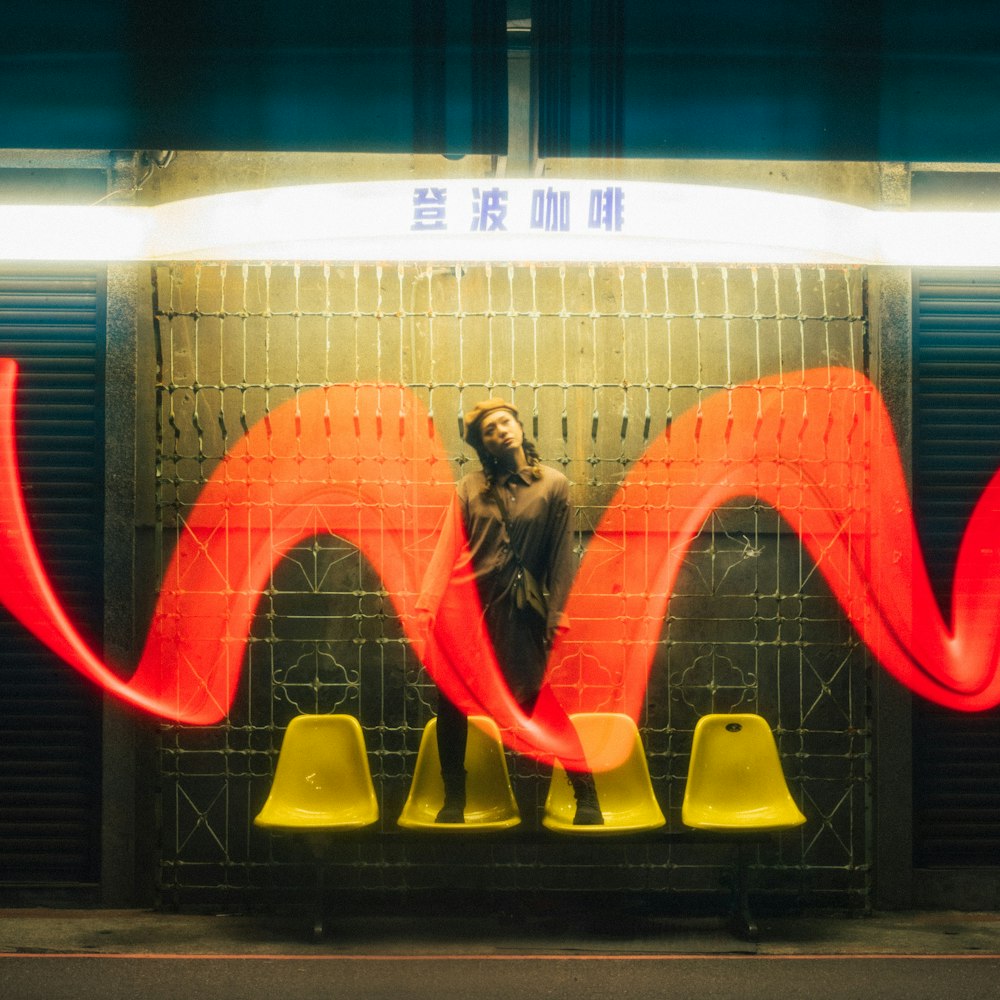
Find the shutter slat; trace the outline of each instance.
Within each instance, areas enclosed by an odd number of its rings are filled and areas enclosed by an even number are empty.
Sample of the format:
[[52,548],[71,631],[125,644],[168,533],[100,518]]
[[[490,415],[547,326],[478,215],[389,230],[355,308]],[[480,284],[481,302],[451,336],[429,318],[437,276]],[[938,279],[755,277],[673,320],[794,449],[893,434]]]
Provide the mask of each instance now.
[[[950,606],[951,578],[964,527],[981,492],[1000,465],[1000,271],[914,271],[914,498],[921,538],[935,589],[943,608]],[[918,865],[1000,865],[1000,712],[975,714],[953,712],[920,701],[914,713],[914,824],[915,858]]]
[[[49,575],[70,617],[92,640],[99,640],[102,617],[103,430],[100,425],[102,370],[101,280],[94,269],[62,267],[52,273],[0,267],[0,356],[15,358],[20,371],[16,404],[18,463],[31,523]],[[0,615],[0,699],[0,882],[43,884],[47,882],[92,884],[98,877],[100,732],[100,694],[3,611]]]

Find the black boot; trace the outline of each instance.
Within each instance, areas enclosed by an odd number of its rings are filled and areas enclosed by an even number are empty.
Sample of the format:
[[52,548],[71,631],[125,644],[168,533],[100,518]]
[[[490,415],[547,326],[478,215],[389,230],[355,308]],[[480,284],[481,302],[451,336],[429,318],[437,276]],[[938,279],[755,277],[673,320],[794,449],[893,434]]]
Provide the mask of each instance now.
[[573,822],[574,825],[604,825],[604,819],[599,803],[593,774],[589,772],[568,772],[568,777],[576,798],[577,806]]
[[466,772],[464,769],[456,772],[442,772],[445,793],[443,806],[438,813],[435,820],[436,823],[463,823],[466,800]]

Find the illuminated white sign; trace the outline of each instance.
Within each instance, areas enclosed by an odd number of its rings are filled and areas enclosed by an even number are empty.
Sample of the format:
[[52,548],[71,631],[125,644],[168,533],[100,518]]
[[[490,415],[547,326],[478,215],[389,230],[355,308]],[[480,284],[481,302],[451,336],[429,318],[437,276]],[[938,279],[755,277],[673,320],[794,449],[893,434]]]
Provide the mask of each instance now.
[[354,262],[568,262],[764,264],[829,264],[1000,266],[1000,214],[878,211],[822,199],[737,188],[632,181],[485,178],[477,180],[421,180],[298,186],[213,195],[149,207],[0,206],[0,260],[316,260]]

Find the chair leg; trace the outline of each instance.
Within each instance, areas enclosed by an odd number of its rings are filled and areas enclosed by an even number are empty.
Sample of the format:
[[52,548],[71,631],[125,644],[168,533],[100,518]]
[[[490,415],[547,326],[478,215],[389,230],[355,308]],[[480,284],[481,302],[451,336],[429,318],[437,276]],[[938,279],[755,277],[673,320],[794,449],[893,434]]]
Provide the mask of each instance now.
[[320,941],[326,934],[325,913],[325,896],[326,870],[330,855],[332,845],[328,837],[320,833],[311,833],[306,836],[307,844],[315,862],[315,872],[313,898],[312,928],[313,940]]
[[755,942],[759,939],[759,928],[750,911],[748,893],[748,876],[746,852],[746,845],[739,843],[736,849],[732,888],[731,908],[729,918],[729,927],[733,934],[743,940]]
[[316,870],[313,922],[313,939],[318,942],[325,937],[325,895],[324,891],[325,873],[325,864],[322,856],[317,856],[316,865]]

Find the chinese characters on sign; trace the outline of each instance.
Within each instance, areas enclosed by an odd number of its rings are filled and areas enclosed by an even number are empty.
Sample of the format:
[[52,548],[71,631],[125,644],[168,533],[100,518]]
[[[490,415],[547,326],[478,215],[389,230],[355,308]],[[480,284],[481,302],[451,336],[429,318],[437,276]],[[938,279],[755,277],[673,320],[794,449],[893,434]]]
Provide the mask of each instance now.
[[621,231],[624,220],[624,194],[621,188],[609,186],[603,189],[593,189],[590,193],[588,221],[588,228],[609,231]]
[[[549,187],[532,189],[528,219],[513,219],[512,227],[547,232],[569,233],[580,229],[622,232],[625,224],[625,191],[620,185],[589,189],[585,228],[581,217],[582,208],[573,215],[573,191]],[[509,191],[499,186],[488,187],[473,187],[471,194],[471,215],[467,231],[476,232],[508,231],[511,202]],[[413,189],[411,231],[447,230],[449,226],[448,205],[448,189],[444,187],[417,187]]]
[[437,187],[415,188],[413,199],[413,221],[410,228],[415,231],[426,230],[446,230],[446,206],[447,192],[445,188]]
[[473,188],[473,213],[470,227],[472,231],[483,231],[506,230],[507,203],[508,195],[506,191],[494,187],[481,192],[479,188]]
[[532,229],[542,229],[546,231],[554,231],[567,232],[570,228],[570,191],[557,191],[550,187],[545,190],[537,189],[532,192],[531,219],[530,225]]

